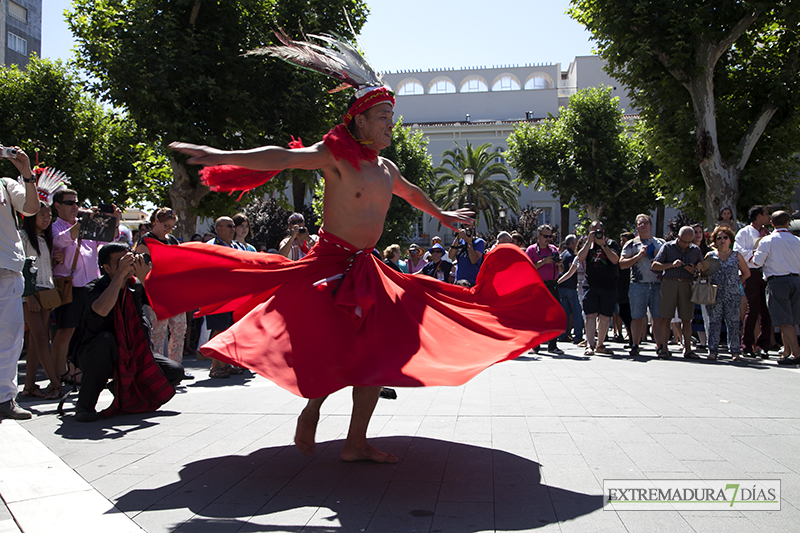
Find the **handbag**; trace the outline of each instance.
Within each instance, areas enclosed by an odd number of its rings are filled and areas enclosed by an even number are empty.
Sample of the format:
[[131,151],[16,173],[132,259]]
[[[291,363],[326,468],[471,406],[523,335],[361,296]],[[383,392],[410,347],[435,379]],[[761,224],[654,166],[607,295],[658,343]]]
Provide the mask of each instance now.
[[60,295],[58,290],[54,288],[48,288],[37,291],[34,295],[37,299],[41,307],[45,309],[54,309],[60,306],[62,302],[61,301]]
[[35,257],[26,257],[24,263],[22,272],[24,281],[24,287],[22,297],[28,297],[34,294],[36,291],[37,269],[35,265]]
[[718,286],[713,284],[706,278],[695,280],[692,290],[691,302],[702,305],[715,305]]
[[71,303],[73,299],[72,290],[73,285],[72,282],[75,269],[77,264],[77,260],[80,253],[81,239],[79,236],[73,259],[73,263],[71,268],[70,275],[65,277],[55,277],[54,280],[61,301],[60,305],[65,305]]

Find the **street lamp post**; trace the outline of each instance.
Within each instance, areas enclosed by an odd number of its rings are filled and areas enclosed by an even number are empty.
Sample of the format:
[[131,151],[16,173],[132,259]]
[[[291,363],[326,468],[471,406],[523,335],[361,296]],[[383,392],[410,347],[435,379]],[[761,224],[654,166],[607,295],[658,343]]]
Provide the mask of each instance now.
[[468,167],[463,171],[464,179],[465,183],[467,187],[467,206],[472,209],[471,196],[471,187],[474,182],[475,176],[475,171]]

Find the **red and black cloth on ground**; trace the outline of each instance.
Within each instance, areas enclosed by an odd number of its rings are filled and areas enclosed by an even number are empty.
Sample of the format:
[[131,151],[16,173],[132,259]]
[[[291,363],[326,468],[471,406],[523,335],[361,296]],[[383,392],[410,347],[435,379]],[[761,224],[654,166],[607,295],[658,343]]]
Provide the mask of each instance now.
[[474,288],[468,289],[426,277],[394,272],[367,250],[358,250],[342,240],[321,230],[319,243],[300,261],[292,262],[282,256],[241,251],[197,243],[168,246],[148,242],[154,266],[147,279],[147,291],[159,318],[198,308],[201,314],[235,311],[236,324],[201,347],[202,354],[251,369],[299,396],[316,399],[347,386],[410,386],[461,385],[492,364],[517,357],[529,349],[562,333],[566,322],[562,306],[551,296],[530,260],[515,245],[501,245],[486,255]]
[[170,400],[175,395],[175,390],[167,380],[153,356],[132,295],[126,287],[121,291],[117,302],[112,310],[114,323],[114,334],[119,350],[119,357],[114,367],[114,378],[116,385],[116,392],[112,404],[101,413],[106,419],[121,413],[144,413],[153,412]]

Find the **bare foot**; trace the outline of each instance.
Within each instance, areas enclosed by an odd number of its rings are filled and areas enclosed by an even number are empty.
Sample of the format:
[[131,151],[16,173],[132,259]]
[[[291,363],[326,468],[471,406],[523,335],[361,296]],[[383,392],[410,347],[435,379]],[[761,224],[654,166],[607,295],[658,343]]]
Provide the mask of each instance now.
[[295,437],[294,441],[297,448],[304,454],[309,456],[313,454],[315,447],[315,433],[319,417],[319,413],[308,413],[305,408],[301,413],[298,418]]
[[392,454],[382,452],[365,443],[359,446],[355,445],[350,445],[346,442],[341,456],[341,460],[349,462],[358,461],[371,461],[379,463],[398,463],[398,458]]

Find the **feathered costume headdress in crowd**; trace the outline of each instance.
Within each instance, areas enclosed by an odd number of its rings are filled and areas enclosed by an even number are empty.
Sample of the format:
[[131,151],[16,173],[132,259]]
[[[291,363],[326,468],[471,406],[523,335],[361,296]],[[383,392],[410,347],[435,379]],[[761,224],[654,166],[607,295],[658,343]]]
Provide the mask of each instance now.
[[[281,30],[273,31],[283,45],[259,48],[245,54],[260,56],[266,55],[282,59],[293,65],[323,74],[343,82],[333,92],[350,87],[356,88],[356,99],[342,118],[343,122],[332,129],[323,137],[323,142],[337,160],[344,159],[358,170],[361,160],[374,161],[378,153],[370,147],[372,140],[360,140],[355,138],[348,128],[355,116],[380,103],[387,102],[394,106],[395,100],[393,92],[384,85],[381,78],[358,50],[335,35],[308,35],[327,46],[323,46],[307,41],[294,41]],[[283,170],[255,171],[231,165],[221,165],[203,169],[200,174],[202,180],[212,191],[223,192],[238,190],[245,192],[264,183]],[[294,149],[303,147],[301,140],[292,139],[288,146]]]
[[50,167],[44,168],[38,167],[32,170],[37,179],[37,189],[40,201],[45,203],[49,206],[52,205],[55,192],[68,188],[67,185],[71,182],[64,172]]

